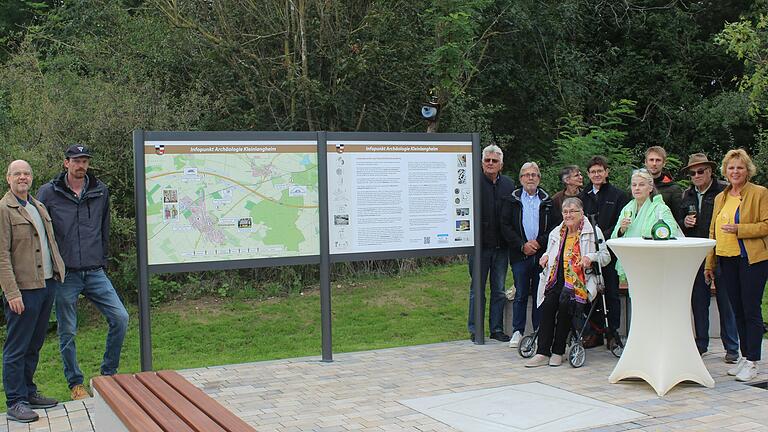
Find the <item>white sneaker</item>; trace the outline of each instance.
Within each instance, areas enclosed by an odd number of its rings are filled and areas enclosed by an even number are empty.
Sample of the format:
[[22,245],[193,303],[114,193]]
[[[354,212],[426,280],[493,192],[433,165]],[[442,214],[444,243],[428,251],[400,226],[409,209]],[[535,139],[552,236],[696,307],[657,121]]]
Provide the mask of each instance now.
[[736,376],[736,380],[743,382],[747,382],[750,381],[756,377],[758,373],[758,369],[757,362],[750,361],[746,360],[744,365],[742,369],[738,373]]
[[530,368],[544,366],[550,363],[550,358],[541,354],[537,354],[525,363],[525,367]]
[[741,370],[744,366],[745,362],[748,360],[744,357],[740,357],[737,362],[736,365],[727,370],[727,374],[730,376],[736,376]]
[[509,342],[509,347],[512,348],[517,348],[522,338],[522,336],[521,332],[517,331],[515,331],[512,336]]
[[549,366],[556,367],[561,365],[562,363],[562,355],[555,354],[553,353],[550,358],[549,361]]

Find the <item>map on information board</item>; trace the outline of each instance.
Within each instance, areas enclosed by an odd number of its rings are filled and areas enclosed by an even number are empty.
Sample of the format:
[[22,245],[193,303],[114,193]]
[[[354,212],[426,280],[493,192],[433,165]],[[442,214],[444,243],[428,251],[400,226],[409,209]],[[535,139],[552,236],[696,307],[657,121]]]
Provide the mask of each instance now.
[[148,264],[151,265],[319,255],[319,223],[317,145],[315,141],[147,141],[144,146],[145,160],[146,206]]

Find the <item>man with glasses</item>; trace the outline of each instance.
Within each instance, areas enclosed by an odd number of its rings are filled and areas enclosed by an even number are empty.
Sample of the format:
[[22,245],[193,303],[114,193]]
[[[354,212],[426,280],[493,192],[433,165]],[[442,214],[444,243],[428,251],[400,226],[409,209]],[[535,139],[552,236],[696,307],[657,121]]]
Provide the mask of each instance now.
[[[593,215],[606,240],[610,236],[619,219],[621,210],[629,201],[627,194],[618,188],[609,183],[609,175],[610,171],[606,157],[597,155],[591,158],[587,164],[587,171],[590,183],[582,192],[580,196],[584,206],[585,215],[589,218]],[[619,287],[619,278],[615,268],[617,258],[611,250],[611,262],[602,268],[602,272],[605,286],[605,294],[608,312],[608,345],[612,344],[611,337],[615,335],[620,326],[621,305],[618,291]],[[602,335],[591,331],[584,339],[583,343],[586,348],[590,348],[602,345],[604,341]],[[598,327],[604,325],[605,317],[601,307],[592,316],[593,326]]]
[[39,352],[44,342],[54,299],[55,279],[64,280],[64,263],[60,255],[48,213],[45,207],[30,195],[33,178],[31,166],[25,161],[17,160],[8,165],[6,178],[10,189],[3,197],[0,203],[0,283],[4,296],[4,308],[6,323],[6,336],[3,348],[2,377],[6,399],[8,419],[25,423],[37,421],[40,416],[33,410],[55,407],[58,402],[39,393],[33,380],[39,359]]
[[513,332],[509,346],[514,349],[518,346],[526,327],[528,296],[532,295],[534,299],[531,316],[532,328],[537,330],[541,315],[535,303],[540,271],[538,263],[546,248],[548,235],[552,228],[559,223],[560,217],[553,214],[553,204],[548,194],[540,186],[540,171],[536,162],[527,162],[521,167],[519,178],[522,186],[505,199],[501,213],[501,224],[502,234],[509,245],[509,257],[516,290],[513,302]]
[[664,148],[659,146],[652,146],[645,151],[645,168],[654,179],[654,185],[658,193],[662,195],[664,202],[671,210],[676,219],[680,219],[683,215],[680,210],[682,195],[682,188],[675,183],[674,179],[670,173],[664,169],[667,157],[667,154]]
[[[489,332],[491,338],[503,342],[509,341],[509,336],[504,333],[503,319],[504,307],[506,302],[505,289],[505,281],[508,262],[508,245],[501,233],[500,220],[500,212],[503,198],[510,195],[514,189],[514,183],[510,178],[501,174],[501,170],[503,166],[503,152],[497,145],[489,145],[483,149],[482,167],[484,175],[481,182],[482,233],[481,283],[483,296],[482,303],[485,311],[485,286],[490,272]],[[470,283],[469,298],[468,329],[471,341],[475,340],[474,292]],[[472,278],[474,255],[469,255],[469,271]]]
[[[714,178],[713,172],[717,167],[717,163],[709,161],[705,153],[697,153],[689,156],[689,162],[681,171],[690,176],[692,185],[684,192],[679,211],[682,215],[677,219],[686,237],[708,238],[713,213],[715,197],[725,188],[726,184]],[[694,322],[696,346],[701,354],[707,353],[709,341],[709,309],[711,297],[710,285],[705,280],[703,262],[694,281],[692,293],[692,307]],[[711,286],[714,291],[720,318],[720,335],[726,354],[724,359],[726,363],[735,363],[739,357],[739,343],[736,323],[727,292],[723,289],[716,289],[720,275],[716,274]]]

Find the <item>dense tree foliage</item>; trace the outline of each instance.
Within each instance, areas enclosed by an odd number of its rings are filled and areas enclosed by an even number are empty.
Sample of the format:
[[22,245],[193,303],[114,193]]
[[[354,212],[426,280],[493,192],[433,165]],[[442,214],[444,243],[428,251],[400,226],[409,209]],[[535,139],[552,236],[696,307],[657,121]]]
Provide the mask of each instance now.
[[755,6],[750,13],[744,15],[740,21],[726,24],[724,29],[716,38],[716,42],[726,47],[728,53],[733,55],[743,62],[746,70],[744,74],[738,78],[739,89],[749,95],[750,106],[749,111],[757,126],[757,155],[755,159],[756,164],[764,169],[758,172],[757,180],[768,185],[768,174],[765,169],[768,165],[768,1],[760,0]]
[[[765,0],[632,0],[623,2],[574,0],[390,0],[231,0],[209,1],[149,0],[7,0],[0,9],[0,151],[6,159],[24,157],[32,162],[39,184],[61,168],[61,152],[67,143],[82,142],[95,148],[95,172],[109,183],[114,194],[114,255],[123,288],[131,286],[133,223],[131,130],[221,130],[423,131],[427,127],[418,115],[418,106],[432,94],[442,103],[439,132],[481,132],[484,143],[497,143],[506,151],[505,170],[514,177],[522,161],[535,160],[547,169],[544,184],[551,189],[559,187],[553,174],[563,163],[582,163],[593,151],[610,155],[621,183],[631,165],[639,166],[644,147],[662,144],[671,152],[673,164],[684,160],[690,152],[705,151],[717,159],[729,148],[744,147],[766,162],[768,134],[765,130],[768,44]],[[293,280],[308,276],[294,271]]]

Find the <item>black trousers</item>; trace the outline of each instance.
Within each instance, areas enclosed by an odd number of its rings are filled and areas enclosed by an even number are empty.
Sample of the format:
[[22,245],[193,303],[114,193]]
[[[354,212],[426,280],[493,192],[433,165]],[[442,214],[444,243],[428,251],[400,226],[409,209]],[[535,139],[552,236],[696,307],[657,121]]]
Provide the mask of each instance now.
[[562,290],[562,286],[558,287],[553,287],[551,291],[545,295],[545,299],[540,307],[541,317],[538,333],[537,353],[550,357],[553,353],[561,355],[565,354],[565,348],[573,317],[568,304],[561,304],[559,298]]

